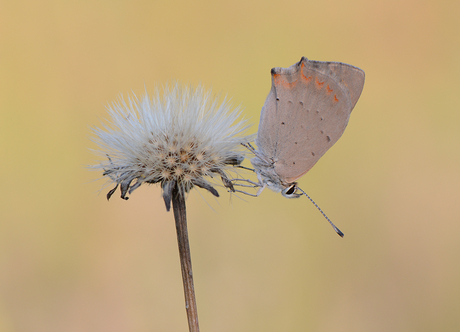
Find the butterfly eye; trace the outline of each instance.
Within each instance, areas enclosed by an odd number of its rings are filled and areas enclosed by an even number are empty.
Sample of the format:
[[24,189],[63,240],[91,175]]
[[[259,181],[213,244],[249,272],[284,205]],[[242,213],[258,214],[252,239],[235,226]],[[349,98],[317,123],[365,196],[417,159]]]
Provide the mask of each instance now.
[[285,194],[290,195],[294,193],[296,189],[296,187],[294,183],[293,186],[292,184],[289,188],[288,186],[288,190],[286,190]]
[[281,191],[281,193],[284,197],[289,198],[297,198],[301,196],[301,194],[298,194],[296,193],[297,189],[297,183],[293,183]]

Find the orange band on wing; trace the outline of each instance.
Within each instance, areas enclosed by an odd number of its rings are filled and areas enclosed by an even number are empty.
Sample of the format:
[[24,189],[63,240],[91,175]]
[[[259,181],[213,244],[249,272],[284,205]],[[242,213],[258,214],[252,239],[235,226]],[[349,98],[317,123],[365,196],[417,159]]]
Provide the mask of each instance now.
[[293,81],[294,82],[289,82],[283,79],[280,74],[273,74],[273,78],[275,86],[276,85],[281,85],[285,87],[286,88],[290,88],[294,87],[297,83],[297,80]]
[[312,76],[307,77],[303,72],[303,68],[305,67],[305,63],[302,62],[301,67],[301,75],[302,79],[306,82],[304,83],[310,83],[308,82],[312,80]]
[[319,81],[317,77],[316,78],[316,82],[315,82],[318,88],[322,88],[325,82],[324,81],[322,82]]

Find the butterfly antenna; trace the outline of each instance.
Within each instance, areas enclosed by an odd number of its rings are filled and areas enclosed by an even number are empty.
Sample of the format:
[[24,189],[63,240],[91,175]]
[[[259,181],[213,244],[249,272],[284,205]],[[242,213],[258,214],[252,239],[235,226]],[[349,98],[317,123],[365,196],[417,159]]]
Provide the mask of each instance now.
[[308,194],[301,189],[302,188],[297,187],[313,204],[321,213],[330,224],[339,236],[343,238],[344,237],[344,233],[339,230],[332,222],[327,216],[315,202]]

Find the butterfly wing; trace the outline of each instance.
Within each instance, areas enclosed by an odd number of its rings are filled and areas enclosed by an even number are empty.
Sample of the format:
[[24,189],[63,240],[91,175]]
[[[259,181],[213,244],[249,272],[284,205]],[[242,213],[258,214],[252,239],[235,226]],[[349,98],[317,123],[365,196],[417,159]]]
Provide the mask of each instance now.
[[275,171],[284,183],[290,183],[295,181],[307,172],[342,135],[348,123],[350,114],[362,91],[364,83],[364,73],[361,69],[344,63],[311,61],[303,57],[299,62],[288,68],[273,68],[271,72],[272,76],[272,88],[262,109],[261,116],[256,144],[263,155],[274,162]]

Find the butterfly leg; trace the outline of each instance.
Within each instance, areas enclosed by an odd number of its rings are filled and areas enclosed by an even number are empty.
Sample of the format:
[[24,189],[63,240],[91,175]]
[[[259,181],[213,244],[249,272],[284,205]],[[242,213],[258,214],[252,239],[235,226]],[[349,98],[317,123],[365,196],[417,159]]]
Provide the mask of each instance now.
[[261,182],[256,182],[246,179],[232,179],[233,184],[234,188],[235,186],[244,187],[255,188],[259,187],[259,188],[256,194],[249,193],[241,190],[235,189],[234,192],[237,192],[242,193],[246,195],[254,197],[258,197],[266,187],[266,184],[262,184]]

